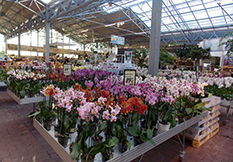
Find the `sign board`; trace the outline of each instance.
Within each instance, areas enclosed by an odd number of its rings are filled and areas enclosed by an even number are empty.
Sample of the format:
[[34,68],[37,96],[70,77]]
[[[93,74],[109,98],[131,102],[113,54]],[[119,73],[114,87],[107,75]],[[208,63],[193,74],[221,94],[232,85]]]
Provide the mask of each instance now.
[[63,68],[64,75],[68,76],[71,75],[72,67],[70,64],[65,64],[64,63]]
[[111,35],[111,43],[115,44],[124,45],[125,43],[125,38],[123,37],[117,36],[115,35]]
[[126,64],[131,64],[132,62],[132,51],[125,51],[124,62]]
[[124,85],[135,85],[136,79],[136,70],[130,69],[125,69],[124,72]]

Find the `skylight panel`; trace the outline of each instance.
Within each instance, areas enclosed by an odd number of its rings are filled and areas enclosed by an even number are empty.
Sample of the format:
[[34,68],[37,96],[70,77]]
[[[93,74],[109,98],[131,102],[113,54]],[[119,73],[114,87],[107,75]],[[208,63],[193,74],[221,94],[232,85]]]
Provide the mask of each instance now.
[[200,28],[196,21],[189,21],[191,22],[186,22],[190,29],[196,29]]
[[171,19],[168,17],[167,18],[163,18],[162,21],[166,24],[172,23]]
[[209,19],[205,19],[207,20],[199,20],[199,23],[202,28],[207,27],[212,27],[211,23],[210,23]]
[[175,4],[179,4],[186,1],[184,0],[173,0],[171,1]]
[[195,19],[192,13],[188,13],[190,14],[182,14],[182,16],[185,21],[194,20],[195,20]]
[[217,25],[215,26],[221,25],[225,25],[225,21],[223,17],[218,17],[220,18],[212,18],[211,20],[214,26]]
[[215,17],[221,15],[222,15],[222,10],[219,8],[215,8],[213,9],[207,9],[207,11],[210,17]]
[[138,12],[140,11],[141,12],[140,8],[138,6],[134,6],[130,8],[132,9],[132,10],[137,13]]
[[195,17],[198,19],[208,18],[208,14],[207,16],[206,12],[200,11],[196,11],[198,12],[194,12]]
[[191,6],[191,10],[193,11],[197,11],[201,10],[204,11],[204,7],[201,3],[200,5]]
[[52,1],[53,0],[40,0],[43,2],[47,4],[48,3]]
[[179,11],[181,14],[184,13],[190,12],[190,9],[188,8],[182,8],[184,9],[179,9]]
[[165,32],[169,31],[165,26],[161,26],[161,32]]
[[151,11],[152,8],[149,6],[147,5],[149,4],[144,3],[146,4],[141,4],[139,7],[143,10],[141,11],[148,12],[146,11]]

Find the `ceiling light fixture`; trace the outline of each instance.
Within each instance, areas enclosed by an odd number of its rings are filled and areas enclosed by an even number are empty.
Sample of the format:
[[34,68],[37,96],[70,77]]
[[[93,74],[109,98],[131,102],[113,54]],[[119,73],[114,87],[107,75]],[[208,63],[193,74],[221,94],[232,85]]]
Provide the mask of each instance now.
[[134,34],[138,35],[147,34],[145,33],[147,32],[141,32],[137,33]]
[[89,29],[85,29],[87,30],[82,30],[81,33],[87,32]]
[[117,23],[114,23],[105,25],[103,26],[107,27],[112,26],[116,24]]
[[117,22],[117,27],[118,27],[124,24],[124,22],[119,22],[118,24]]

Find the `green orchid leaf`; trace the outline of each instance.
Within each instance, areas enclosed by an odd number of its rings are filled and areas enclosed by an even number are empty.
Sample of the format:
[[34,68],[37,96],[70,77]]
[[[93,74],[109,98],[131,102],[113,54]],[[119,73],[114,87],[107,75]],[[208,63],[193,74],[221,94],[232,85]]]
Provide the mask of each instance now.
[[38,111],[28,116],[29,117],[33,117],[38,115],[42,112]]
[[153,134],[152,130],[151,129],[147,129],[146,133],[147,135],[147,139],[151,139]]
[[144,141],[144,142],[148,140],[146,136],[144,135],[140,135],[141,140]]
[[67,115],[65,115],[64,120],[64,129],[66,133],[69,129],[70,124],[69,123],[69,116]]
[[78,142],[75,142],[72,146],[72,151],[70,155],[71,155],[72,160],[74,160],[76,159],[80,156],[80,152]]
[[112,147],[119,143],[119,139],[117,137],[113,137],[109,140],[108,145],[108,147]]
[[129,127],[128,130],[127,130],[130,135],[137,137],[139,136],[139,132],[134,128],[133,127]]
[[199,109],[203,107],[204,107],[205,103],[199,103],[194,106],[194,110]]
[[26,93],[27,92],[23,90],[21,91],[20,92],[20,96],[23,97],[24,97]]
[[119,139],[120,137],[120,139],[124,137],[125,137],[125,135],[123,129],[120,129],[117,134],[119,135],[117,135]]
[[169,120],[169,119],[171,116],[172,111],[172,107],[169,107],[164,116],[163,120],[165,121]]
[[185,112],[186,111],[188,115],[192,112],[192,109],[190,108],[185,108]]
[[126,142],[125,142],[129,150],[131,149],[131,145],[128,141]]
[[146,140],[149,142],[154,146],[156,146],[155,142],[151,139]]
[[105,152],[105,148],[106,142],[105,141],[100,143],[99,143],[89,148],[90,152],[91,151],[89,155],[92,156],[93,156],[101,152],[104,153]]

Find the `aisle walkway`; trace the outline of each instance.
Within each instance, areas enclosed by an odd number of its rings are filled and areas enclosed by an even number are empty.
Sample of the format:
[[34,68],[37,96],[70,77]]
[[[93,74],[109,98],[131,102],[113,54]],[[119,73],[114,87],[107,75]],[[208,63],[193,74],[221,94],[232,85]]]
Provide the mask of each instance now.
[[[32,119],[27,117],[32,110],[32,104],[23,105],[19,105],[5,92],[0,92],[0,162],[60,162],[62,161],[53,150],[42,137],[34,128],[32,124]],[[221,123],[224,118],[223,116],[220,122],[220,131],[212,138],[202,146],[197,149],[192,147],[190,141],[186,139],[186,150],[185,158],[184,162],[233,162],[233,117],[230,115],[229,122],[225,127]],[[143,156],[142,162],[179,162],[179,151],[181,150],[181,146],[174,140],[170,140],[153,149]]]

